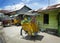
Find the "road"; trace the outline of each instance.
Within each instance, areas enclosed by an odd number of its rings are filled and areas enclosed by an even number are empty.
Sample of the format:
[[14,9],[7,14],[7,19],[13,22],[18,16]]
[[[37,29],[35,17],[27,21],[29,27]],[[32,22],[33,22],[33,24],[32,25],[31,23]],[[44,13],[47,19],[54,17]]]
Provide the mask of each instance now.
[[0,43],[6,43],[5,39],[3,35],[3,26],[0,25]]
[[3,28],[4,34],[3,34],[5,38],[6,42],[7,43],[60,43],[60,37],[55,36],[45,33],[41,33],[43,32],[38,33],[38,36],[29,38],[29,36],[26,36],[24,39],[20,34],[20,29],[23,27],[19,26],[10,26],[12,27],[7,27]]

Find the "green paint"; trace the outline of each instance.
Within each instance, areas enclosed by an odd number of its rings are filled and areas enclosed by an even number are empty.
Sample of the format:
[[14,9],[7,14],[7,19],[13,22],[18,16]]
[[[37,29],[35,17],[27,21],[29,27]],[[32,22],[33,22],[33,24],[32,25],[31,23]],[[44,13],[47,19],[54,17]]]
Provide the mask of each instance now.
[[58,34],[60,37],[60,26],[58,26]]
[[[37,17],[37,21],[40,23],[40,28],[46,29],[46,28],[50,28],[50,29],[57,29],[58,30],[58,35],[60,36],[60,25],[58,25],[58,21],[60,20],[60,18],[59,18],[59,20],[58,20],[57,16],[60,11],[58,8],[57,10],[45,11],[45,12],[40,13],[40,16]],[[44,15],[44,13],[46,13],[49,14],[49,24],[45,24],[43,22],[44,21],[43,15]],[[60,17],[60,16],[59,17]]]
[[58,16],[58,34],[60,37],[60,13]]
[[44,24],[43,21],[44,21],[43,14],[44,16],[43,12],[41,13],[39,14],[41,15],[37,17],[37,21],[40,22],[40,27],[45,29],[48,28],[54,29],[58,29],[58,25],[57,18],[57,11],[51,11],[46,13],[50,14],[49,15],[49,24]]

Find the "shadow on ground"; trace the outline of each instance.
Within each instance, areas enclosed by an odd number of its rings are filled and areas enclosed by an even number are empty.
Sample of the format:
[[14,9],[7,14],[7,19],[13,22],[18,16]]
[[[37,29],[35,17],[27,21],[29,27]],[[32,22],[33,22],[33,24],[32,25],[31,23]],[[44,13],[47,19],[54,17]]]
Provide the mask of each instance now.
[[0,43],[6,43],[6,42],[3,35],[1,33],[0,35]]
[[37,40],[41,41],[42,40],[44,36],[40,35],[32,36],[28,36],[28,35],[23,39],[35,41]]
[[55,36],[60,37],[58,34],[58,30],[56,29],[48,29],[50,28],[46,29],[45,33],[47,33]]
[[1,37],[0,38],[0,43],[3,43],[3,41]]

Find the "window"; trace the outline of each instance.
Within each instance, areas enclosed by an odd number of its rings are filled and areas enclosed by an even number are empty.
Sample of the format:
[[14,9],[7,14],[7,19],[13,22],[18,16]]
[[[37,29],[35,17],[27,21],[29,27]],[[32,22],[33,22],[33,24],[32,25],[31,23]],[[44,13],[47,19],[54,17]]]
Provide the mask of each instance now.
[[49,14],[44,14],[44,24],[49,24]]

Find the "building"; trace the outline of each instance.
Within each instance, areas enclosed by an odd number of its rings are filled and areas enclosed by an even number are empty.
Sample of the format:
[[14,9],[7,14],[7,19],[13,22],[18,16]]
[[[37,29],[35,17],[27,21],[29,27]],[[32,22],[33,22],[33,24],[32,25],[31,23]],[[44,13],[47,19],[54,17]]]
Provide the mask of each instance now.
[[40,15],[40,16],[37,17],[39,24],[40,22],[40,27],[45,30],[48,29],[52,29],[52,30],[56,29],[58,32],[59,37],[60,35],[60,4],[55,4],[57,5],[48,6],[48,7],[37,10]]
[[13,15],[18,14],[18,15],[23,14],[29,11],[29,10],[33,10],[25,5],[22,6],[17,10],[12,11],[7,14]]
[[9,15],[9,16],[17,14],[23,14],[29,11],[29,10],[33,10],[32,9],[25,5],[21,5],[21,7],[17,9],[17,8],[14,10],[0,10],[0,13],[4,13],[5,15]]

